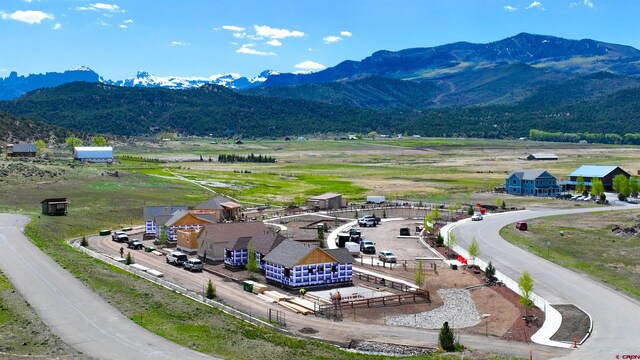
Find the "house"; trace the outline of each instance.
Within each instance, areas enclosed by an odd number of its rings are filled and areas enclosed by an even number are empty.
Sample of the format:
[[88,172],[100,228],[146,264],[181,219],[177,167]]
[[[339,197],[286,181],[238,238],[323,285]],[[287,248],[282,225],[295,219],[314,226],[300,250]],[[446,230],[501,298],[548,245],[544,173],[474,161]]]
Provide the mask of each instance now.
[[613,180],[616,176],[621,174],[629,178],[630,174],[617,166],[582,165],[571,173],[569,175],[569,179],[567,182],[567,187],[574,189],[577,183],[578,178],[582,177],[584,181],[584,185],[589,189],[591,186],[591,182],[593,178],[599,178],[603,183],[605,190],[612,190]]
[[203,225],[212,224],[216,222],[216,216],[213,211],[203,210],[178,210],[173,215],[164,225],[166,229],[167,236],[167,240],[171,242],[177,242],[177,230],[192,229],[199,230]]
[[37,148],[35,144],[7,144],[7,157],[35,157],[37,153]]
[[264,265],[265,277],[268,282],[275,283],[285,287],[292,288],[348,284],[352,283],[352,269],[353,257],[346,248],[330,249],[322,249],[316,245],[298,242],[291,240],[285,240],[264,257]]
[[145,238],[154,238],[156,239],[160,237],[163,225],[171,218],[176,211],[181,210],[186,211],[188,206],[182,206],[170,205],[168,206],[145,206],[143,209],[143,218],[145,222]]
[[74,147],[74,159],[79,160],[83,162],[102,163],[113,163],[113,147]]
[[548,153],[535,153],[528,155],[527,160],[534,160],[543,161],[554,160],[558,160],[558,156],[554,154]]
[[47,215],[67,215],[67,208],[69,201],[65,198],[49,198],[41,201],[42,210],[42,214]]
[[233,223],[225,223],[207,224],[202,227],[197,237],[198,244],[198,256],[203,257],[205,250],[207,253],[207,259],[214,261],[222,261],[225,257],[225,250],[230,244],[242,237],[247,237],[251,238],[267,231],[267,226],[262,222],[237,222]]
[[198,243],[198,235],[201,229],[181,229],[176,231],[177,241],[177,249],[185,253],[190,254],[195,254],[199,248]]
[[307,206],[312,209],[320,210],[337,209],[346,206],[346,201],[342,198],[342,194],[332,193],[326,193],[321,195],[310,198],[307,202]]
[[561,192],[561,188],[557,183],[557,179],[552,175],[546,171],[542,170],[518,170],[513,172],[506,177],[505,187],[508,194],[515,195],[542,196],[552,196]]
[[283,241],[286,238],[273,229],[265,229],[267,230],[253,236],[243,236],[229,242],[225,248],[224,262],[226,266],[237,267],[242,267],[247,264],[249,252],[248,253],[249,243],[253,246],[256,259],[259,268],[262,270],[264,266],[263,258]]
[[211,210],[216,214],[215,221],[243,220],[242,211],[242,207],[241,205],[223,197],[216,197],[204,202],[199,204],[194,207],[195,210]]

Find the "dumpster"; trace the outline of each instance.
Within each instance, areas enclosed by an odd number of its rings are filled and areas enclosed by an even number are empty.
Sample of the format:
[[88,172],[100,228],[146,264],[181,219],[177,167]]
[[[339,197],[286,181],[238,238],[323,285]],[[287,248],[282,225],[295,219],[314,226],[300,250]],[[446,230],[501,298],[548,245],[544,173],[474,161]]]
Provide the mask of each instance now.
[[480,208],[480,213],[483,215],[487,214],[486,213],[486,209],[484,208]]
[[111,231],[109,230],[100,230],[99,233],[99,235],[103,236],[107,235],[111,235]]
[[146,252],[151,252],[155,250],[155,247],[153,247],[147,246],[149,247],[145,247],[144,250]]
[[243,290],[248,292],[252,292],[253,288],[253,286],[252,282],[246,281],[244,281],[243,284]]

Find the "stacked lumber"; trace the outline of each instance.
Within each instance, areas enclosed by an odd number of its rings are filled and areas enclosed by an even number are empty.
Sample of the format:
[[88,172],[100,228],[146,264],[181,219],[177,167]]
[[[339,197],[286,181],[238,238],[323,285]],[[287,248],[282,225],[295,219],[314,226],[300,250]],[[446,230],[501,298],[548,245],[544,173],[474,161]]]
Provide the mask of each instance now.
[[266,285],[253,282],[252,292],[256,294],[261,294],[268,290],[268,288]]
[[315,311],[315,303],[311,302],[311,301],[300,298],[292,298],[287,300],[287,301],[296,305],[304,308],[313,312]]
[[289,297],[288,295],[280,293],[276,291],[266,291],[262,293],[264,294],[264,295],[273,299],[276,301],[282,301],[288,299]]

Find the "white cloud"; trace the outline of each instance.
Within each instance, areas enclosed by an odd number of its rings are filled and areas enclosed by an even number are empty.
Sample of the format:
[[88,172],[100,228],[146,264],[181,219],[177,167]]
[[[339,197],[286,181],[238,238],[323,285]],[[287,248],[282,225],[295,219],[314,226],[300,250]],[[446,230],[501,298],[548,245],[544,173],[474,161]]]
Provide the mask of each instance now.
[[282,46],[282,42],[278,41],[280,40],[274,39],[265,43],[272,46]]
[[340,35],[347,37],[351,37],[352,35],[352,33],[348,31],[342,31],[341,30]]
[[245,29],[244,27],[229,25],[226,25],[222,26],[222,30],[223,29],[236,32],[241,32],[245,31]]
[[301,37],[305,36],[304,32],[293,30],[273,28],[265,25],[254,25],[254,28],[258,36],[266,37],[274,39],[281,39],[289,37]]
[[169,44],[174,47],[179,46],[186,46],[190,45],[190,43],[181,41],[173,41]]
[[297,69],[305,70],[309,71],[316,70],[322,70],[326,68],[325,66],[319,63],[313,61],[307,60],[293,66]]
[[337,36],[328,36],[323,38],[324,43],[327,44],[334,43],[341,40],[341,38]]
[[537,8],[541,10],[545,10],[542,4],[543,3],[541,3],[537,1],[534,1],[528,5],[525,9],[527,10]]
[[308,51],[311,51],[309,52],[313,51],[313,48],[308,48]]
[[259,51],[251,48],[256,45],[252,44],[243,44],[240,48],[236,50],[237,53],[253,55],[264,56],[271,56],[276,55],[275,53],[271,52]]
[[126,29],[127,27],[127,25],[123,24],[122,24],[118,26],[122,29]]
[[123,22],[126,24],[132,24],[135,22],[131,19],[128,19]]
[[504,6],[504,8],[506,11],[513,12],[517,11],[519,9],[516,7],[514,7],[510,5],[506,5],[508,6]]
[[244,32],[240,33],[233,33],[233,36],[237,38],[244,38],[246,35],[246,33]]
[[40,24],[44,20],[52,20],[56,17],[52,14],[39,11],[28,10],[24,11],[23,10],[19,10],[10,14],[0,11],[0,19],[7,20],[13,20],[30,24]]
[[260,36],[256,36],[251,34],[248,34],[247,37],[248,39],[256,41],[263,40],[264,38]]
[[98,20],[96,23],[97,25],[104,26],[109,26],[111,25],[102,20]]
[[62,27],[61,23],[56,23],[52,28],[53,30],[57,30],[61,28]]
[[75,8],[75,10],[84,11],[98,11],[119,12],[125,12],[125,10],[120,8],[118,5],[114,4],[98,3],[94,3],[96,4],[91,4],[88,6],[80,6]]
[[573,2],[569,5],[572,7],[587,6],[585,7],[593,8],[593,2],[589,0],[583,0],[580,2]]

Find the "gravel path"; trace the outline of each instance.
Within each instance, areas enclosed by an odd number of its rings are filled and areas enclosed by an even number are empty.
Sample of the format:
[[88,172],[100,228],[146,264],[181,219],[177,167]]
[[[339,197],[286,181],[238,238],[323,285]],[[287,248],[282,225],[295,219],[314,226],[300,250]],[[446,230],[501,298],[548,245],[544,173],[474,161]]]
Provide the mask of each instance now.
[[449,326],[455,328],[461,328],[470,327],[476,325],[480,322],[480,317],[468,290],[464,289],[439,289],[438,293],[444,301],[444,305],[431,311],[414,314],[385,317],[385,324],[430,329],[440,329],[444,322],[449,322]]

